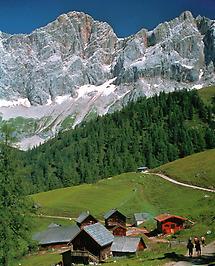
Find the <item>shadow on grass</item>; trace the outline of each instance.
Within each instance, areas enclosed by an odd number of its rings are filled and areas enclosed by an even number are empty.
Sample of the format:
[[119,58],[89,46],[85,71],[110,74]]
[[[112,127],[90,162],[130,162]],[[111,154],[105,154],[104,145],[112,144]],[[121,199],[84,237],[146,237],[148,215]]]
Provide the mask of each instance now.
[[163,257],[159,257],[148,260],[150,261],[157,260],[172,259],[170,260],[176,262],[183,261],[193,263],[195,263],[195,265],[204,265],[206,264],[210,266],[215,266],[215,253],[212,254],[207,256],[208,255],[203,255],[199,257],[191,257],[193,258],[184,255],[175,253],[176,252],[172,252],[170,253],[165,253]]

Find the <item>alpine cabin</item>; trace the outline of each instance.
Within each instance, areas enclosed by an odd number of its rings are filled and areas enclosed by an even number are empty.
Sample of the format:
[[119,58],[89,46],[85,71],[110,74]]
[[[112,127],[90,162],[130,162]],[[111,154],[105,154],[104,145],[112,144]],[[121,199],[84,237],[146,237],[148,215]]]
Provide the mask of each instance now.
[[123,236],[125,237],[114,237],[114,240],[111,249],[112,253],[114,257],[128,256],[132,255],[136,255],[138,251],[141,251],[145,249],[146,247],[146,246],[142,237],[129,237]]
[[111,256],[111,247],[113,240],[113,236],[101,223],[97,223],[90,225],[86,226],[72,239],[70,243],[72,249],[63,254],[63,258],[64,266],[71,266],[72,263],[79,263],[98,262],[102,262]]
[[159,233],[168,234],[173,234],[180,230],[184,229],[184,222],[188,219],[179,216],[168,214],[162,214],[154,218],[157,222],[157,229]]
[[82,212],[76,220],[76,224],[82,229],[84,226],[94,224],[98,222],[98,220],[92,216],[89,212],[89,211],[85,212]]
[[126,227],[126,216],[124,215],[116,209],[111,209],[111,210],[107,212],[104,216],[105,222],[105,227],[108,229],[110,229],[118,225],[120,225],[124,227]]

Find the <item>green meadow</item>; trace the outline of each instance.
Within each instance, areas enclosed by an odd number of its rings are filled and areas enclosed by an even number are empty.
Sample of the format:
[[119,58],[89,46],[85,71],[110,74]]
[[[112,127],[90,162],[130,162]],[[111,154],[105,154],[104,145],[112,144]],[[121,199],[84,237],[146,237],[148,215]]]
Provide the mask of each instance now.
[[[73,218],[77,217],[80,212],[84,210],[89,210],[95,216],[102,219],[104,213],[111,208],[117,208],[131,218],[134,212],[146,212],[150,213],[152,218],[147,224],[151,229],[155,228],[156,224],[153,217],[161,213],[168,212],[186,217],[195,223],[190,229],[182,231],[174,236],[174,240],[181,241],[187,241],[187,237],[204,234],[208,231],[213,232],[207,238],[208,242],[215,239],[214,209],[215,193],[207,193],[179,186],[171,183],[151,174],[128,173],[102,180],[94,184],[89,184],[59,189],[47,192],[32,195],[33,200],[38,203],[42,207],[37,211],[46,215],[57,215],[61,216],[66,215]],[[169,260],[163,254],[170,252],[174,252],[182,254],[186,252],[186,248],[185,244],[175,246],[170,249],[166,243],[160,244],[151,242],[147,240],[148,249],[138,255],[138,257],[114,261],[110,261],[107,265],[130,266],[138,265],[151,266],[157,266],[162,265]],[[47,253],[42,255],[35,255],[27,256],[20,260],[21,265],[28,266],[47,265],[51,265],[55,262],[61,260],[61,254],[56,254]],[[44,230],[52,222],[68,225],[74,223],[74,220],[70,221],[69,220],[35,217],[35,225],[34,232]]]
[[[213,231],[215,226],[213,221],[214,215],[214,207],[215,193],[207,193],[203,191],[199,191],[183,187],[173,184],[154,175],[134,173],[128,173],[102,180],[95,184],[87,184],[40,193],[32,195],[33,200],[40,204],[41,208],[37,211],[44,214],[49,215],[69,216],[75,219],[81,211],[88,210],[97,218],[102,219],[104,213],[111,208],[117,208],[124,213],[131,219],[134,212],[147,212],[151,214],[151,227],[155,226],[153,217],[161,213],[167,212],[187,217],[195,223],[188,235],[197,231],[202,234],[209,230]],[[187,238],[187,234],[181,233],[183,239]],[[52,222],[49,218],[48,221]]]
[[159,167],[154,170],[158,172],[160,171],[176,180],[190,184],[204,187],[209,188],[215,188],[215,149],[212,149],[183,158],[166,164]]

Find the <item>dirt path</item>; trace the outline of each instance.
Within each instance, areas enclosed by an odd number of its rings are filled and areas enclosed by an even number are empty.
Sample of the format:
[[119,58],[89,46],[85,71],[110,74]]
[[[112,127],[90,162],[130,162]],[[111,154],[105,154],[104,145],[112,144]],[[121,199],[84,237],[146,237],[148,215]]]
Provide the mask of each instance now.
[[61,216],[53,216],[40,214],[38,215],[34,215],[41,218],[51,218],[56,219],[71,220],[76,220],[76,218],[67,217]]
[[182,186],[191,188],[204,191],[209,192],[215,193],[215,190],[213,189],[209,189],[197,186],[191,185],[177,181],[163,174],[157,173],[150,173],[152,172],[148,173],[150,172],[146,173],[147,174],[152,174],[160,177],[172,183]]
[[[176,257],[175,262],[166,263],[165,266],[186,266],[199,265],[204,266],[209,265],[214,266],[215,264],[215,241],[202,248],[202,255],[201,257],[197,257],[189,258],[188,256],[178,255],[178,257]],[[195,253],[194,254],[195,256]]]

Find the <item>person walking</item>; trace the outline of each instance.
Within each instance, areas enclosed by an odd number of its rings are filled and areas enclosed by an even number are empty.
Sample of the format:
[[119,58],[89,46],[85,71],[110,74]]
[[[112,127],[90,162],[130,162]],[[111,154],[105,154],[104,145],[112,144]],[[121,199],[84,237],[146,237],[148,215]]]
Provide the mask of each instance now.
[[195,247],[197,256],[201,256],[201,245],[199,239],[198,239],[195,244]]
[[206,240],[204,236],[202,236],[201,239],[202,246],[205,247],[206,245],[205,240]]
[[193,250],[194,246],[191,239],[189,239],[187,244],[187,248],[189,253],[189,257],[192,257],[193,255]]
[[199,240],[197,236],[195,236],[194,239],[194,244],[196,244]]

